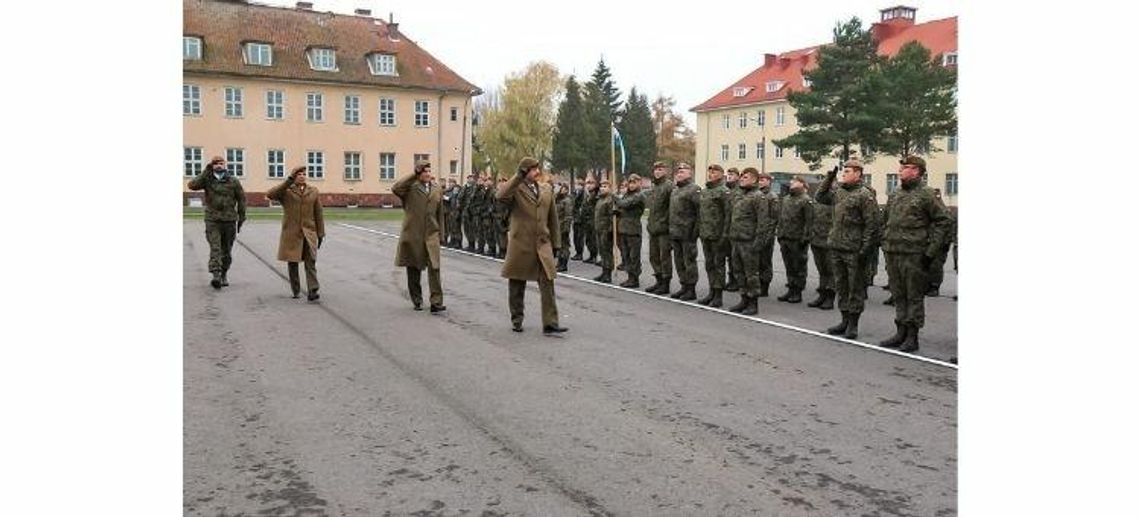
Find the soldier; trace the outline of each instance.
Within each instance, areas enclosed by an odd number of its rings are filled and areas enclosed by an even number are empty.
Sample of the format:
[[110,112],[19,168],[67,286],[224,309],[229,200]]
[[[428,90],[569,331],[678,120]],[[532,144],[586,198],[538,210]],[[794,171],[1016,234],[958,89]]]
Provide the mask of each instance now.
[[414,172],[399,179],[392,187],[392,193],[401,199],[404,214],[395,263],[396,267],[405,267],[409,294],[415,311],[422,310],[421,274],[423,269],[427,268],[430,293],[430,313],[444,312],[440,267],[440,244],[443,212],[442,191],[431,183],[434,179],[429,162],[421,160],[416,163]]
[[483,222],[481,226],[483,234],[483,239],[485,243],[485,249],[481,247],[481,251],[485,256],[497,257],[498,253],[498,243],[499,231],[495,222],[497,213],[496,205],[498,204],[495,195],[494,181],[490,175],[484,175],[481,179],[483,191]]
[[806,193],[806,183],[801,177],[797,176],[791,180],[788,197],[782,201],[778,235],[782,257],[788,280],[788,291],[776,299],[790,303],[800,303],[802,299],[801,294],[806,285],[808,247],[810,246],[814,215],[814,204]]
[[615,201],[614,211],[618,216],[618,229],[619,247],[627,276],[626,280],[619,286],[629,288],[638,288],[641,269],[642,229],[641,217],[644,212],[646,203],[644,193],[640,191],[641,185],[641,177],[635,173],[630,175],[626,182],[626,192],[623,197]]
[[890,348],[899,347],[902,352],[913,352],[919,349],[918,333],[924,324],[924,295],[928,285],[928,272],[947,241],[951,223],[950,211],[935,197],[934,190],[922,184],[922,177],[926,172],[925,160],[915,156],[908,156],[900,161],[899,175],[901,185],[888,199],[883,237],[883,247],[887,257],[888,274],[896,311],[896,334],[878,345]]
[[718,308],[723,305],[722,293],[725,285],[725,249],[731,250],[731,244],[726,245],[729,220],[732,208],[730,192],[724,184],[724,169],[716,163],[708,166],[706,188],[700,192],[699,203],[699,234],[705,261],[705,268],[710,290],[705,297],[696,301],[700,304]]
[[582,260],[582,255],[584,251],[585,241],[584,229],[579,216],[585,196],[585,180],[580,178],[574,180],[574,187],[572,195],[573,199],[573,222],[572,226],[574,246],[574,254],[570,260]]
[[554,289],[555,269],[554,251],[562,247],[561,236],[553,194],[547,186],[540,184],[537,180],[542,171],[538,161],[529,157],[521,159],[516,175],[498,188],[496,198],[506,203],[510,210],[510,233],[512,237],[508,242],[508,248],[501,275],[509,280],[509,307],[513,331],[521,333],[524,314],[524,297],[527,280],[537,280],[541,295],[543,334],[563,333],[569,329],[559,325]]
[[[496,215],[495,215],[498,258],[502,259],[505,258],[508,238],[508,233],[510,214],[509,206],[501,201],[495,199],[494,202]],[[498,178],[498,184],[496,188],[501,188],[507,181],[505,175]]]
[[454,179],[448,179],[446,189],[443,193],[443,203],[445,211],[445,233],[444,245],[450,248],[456,248],[456,240],[457,232],[461,237],[461,233],[458,227],[461,219],[459,212],[459,195],[460,189]]
[[613,249],[614,245],[613,238],[614,197],[610,192],[610,183],[608,179],[603,179],[594,203],[594,212],[591,222],[591,226],[595,231],[594,241],[600,250],[596,262],[602,269],[602,273],[592,280],[604,283],[612,282],[612,271],[614,267]]
[[762,199],[761,215],[766,217],[761,228],[762,237],[760,241],[758,264],[760,268],[759,277],[759,297],[767,297],[769,293],[769,286],[774,276],[773,257],[780,212],[779,199],[771,188],[772,176],[766,173],[760,173],[757,185],[757,190]]
[[189,190],[204,190],[204,218],[207,241],[210,247],[208,269],[212,276],[211,285],[215,290],[228,285],[227,273],[233,260],[231,254],[233,243],[246,218],[244,191],[239,180],[228,171],[223,159],[219,156],[214,156],[198,175],[188,183]]
[[[741,283],[739,277],[739,265],[732,259],[731,240],[726,238],[723,251],[728,267],[728,281],[723,290],[729,292],[737,292]],[[736,196],[740,195],[741,191],[738,184],[739,180],[739,173],[738,169],[734,167],[730,167],[725,174],[725,185],[729,192],[729,208],[734,203]],[[731,215],[731,209],[728,214]]]
[[877,204],[871,192],[862,185],[863,165],[856,160],[850,160],[844,164],[844,172],[838,189],[832,190],[839,167],[833,168],[827,175],[816,194],[816,202],[833,207],[832,225],[828,237],[828,254],[831,261],[839,307],[843,317],[842,322],[825,330],[832,335],[843,335],[850,340],[858,336],[858,322],[864,307],[866,296],[866,284],[863,278],[866,268],[863,259],[868,256],[877,225]]
[[476,252],[477,228],[478,224],[476,215],[475,198],[478,191],[476,173],[472,173],[467,176],[467,182],[461,190],[460,199],[463,232],[467,242],[466,252]]
[[584,238],[586,246],[589,252],[589,256],[583,262],[590,264],[597,264],[597,259],[598,245],[594,225],[595,206],[598,200],[597,183],[592,173],[588,173],[585,182],[585,192],[581,209],[578,215],[583,228]]
[[867,256],[865,258],[865,263],[866,271],[864,275],[864,279],[867,287],[874,286],[874,279],[877,274],[879,265],[879,249],[881,242],[881,232],[883,225],[883,220],[885,214],[878,204],[877,191],[871,186],[869,181],[864,181],[864,187],[870,191],[875,201],[875,206],[878,223],[875,226],[875,232],[872,238],[872,244]]
[[757,303],[759,295],[759,250],[763,236],[763,227],[766,223],[767,215],[762,212],[766,209],[757,186],[759,173],[754,167],[747,167],[742,172],[739,183],[740,194],[733,197],[733,201],[728,236],[732,243],[733,260],[739,265],[741,277],[741,295],[738,303],[729,308],[730,311],[748,315],[755,315],[758,311]]
[[807,304],[808,306],[825,310],[832,310],[834,306],[835,294],[833,273],[828,253],[827,242],[832,220],[834,207],[820,203],[813,203],[813,219],[811,231],[811,251],[819,278],[816,298]]
[[941,193],[939,189],[933,189],[934,194],[937,201],[950,216],[950,226],[943,244],[939,249],[939,253],[931,263],[930,269],[928,273],[929,281],[929,285],[926,296],[934,297],[939,296],[940,287],[944,279],[944,266],[950,252],[951,246],[953,242],[953,236],[957,230],[957,221],[954,215],[944,204],[941,197]]
[[669,204],[669,220],[671,244],[674,262],[681,285],[679,290],[670,294],[671,298],[688,301],[696,299],[695,286],[698,280],[696,260],[700,201],[700,188],[693,183],[691,168],[687,163],[679,162],[675,172],[675,186],[671,193]]
[[646,202],[649,211],[647,225],[647,229],[649,236],[649,259],[654,272],[655,283],[645,291],[654,294],[665,294],[669,293],[673,271],[672,256],[672,246],[669,234],[669,203],[674,186],[668,174],[668,170],[664,162],[658,161],[653,164],[653,186],[648,192]]
[[298,262],[303,261],[305,265],[307,296],[308,301],[315,301],[319,299],[319,284],[316,268],[317,251],[323,243],[325,232],[322,207],[317,189],[306,184],[306,166],[299,166],[292,170],[290,176],[282,183],[270,189],[266,194],[266,198],[279,202],[283,209],[283,214],[277,259],[288,263],[289,280],[293,298],[298,298],[300,290],[300,283]]
[[573,220],[574,200],[569,194],[569,187],[562,182],[558,187],[556,199],[557,205],[557,212],[561,236],[561,240],[564,244],[557,257],[558,261],[557,271],[562,272],[568,271],[568,264],[570,256],[570,234]]

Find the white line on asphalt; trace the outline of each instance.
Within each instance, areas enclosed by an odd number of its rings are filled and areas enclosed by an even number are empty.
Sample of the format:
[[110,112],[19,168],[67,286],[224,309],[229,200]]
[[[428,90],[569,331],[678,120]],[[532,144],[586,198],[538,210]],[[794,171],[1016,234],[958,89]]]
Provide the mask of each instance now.
[[[931,358],[899,351],[824,333],[779,322],[733,312],[645,292],[638,289],[629,289],[606,283],[598,282],[591,279],[565,273],[557,273],[561,276],[594,285],[672,303],[683,305],[724,315],[748,320],[841,343],[857,346],[880,352],[920,361],[957,370],[959,365]],[[356,225],[344,223],[335,223],[341,226],[352,229],[380,235],[398,240],[399,235]],[[449,251],[496,262],[502,262],[502,259],[494,258],[460,249],[441,246],[441,251]]]

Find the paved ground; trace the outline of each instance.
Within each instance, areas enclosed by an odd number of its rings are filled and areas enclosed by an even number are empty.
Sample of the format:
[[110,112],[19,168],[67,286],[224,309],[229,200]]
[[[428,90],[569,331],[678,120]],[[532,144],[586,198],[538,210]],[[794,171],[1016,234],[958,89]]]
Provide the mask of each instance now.
[[[199,220],[184,223],[184,511],[188,515],[956,515],[957,373],[956,369],[631,292],[565,278],[556,283],[562,323],[572,329],[564,338],[541,336],[536,288],[528,289],[526,333],[510,333],[505,286],[495,261],[444,251],[445,315],[410,311],[402,271],[393,267],[394,241],[384,235],[333,223],[319,261],[323,298],[316,304],[289,298],[283,264],[275,261],[278,223],[250,221],[238,238],[230,287],[218,292],[207,286],[205,230]],[[954,301],[933,299],[924,353],[939,359],[955,354]],[[761,301],[761,317],[814,330],[830,324],[837,315],[769,300]],[[892,327],[882,291],[874,288],[862,340],[882,339]],[[574,262],[570,272],[593,276],[598,269]],[[392,231],[394,224],[364,223],[372,231]]]

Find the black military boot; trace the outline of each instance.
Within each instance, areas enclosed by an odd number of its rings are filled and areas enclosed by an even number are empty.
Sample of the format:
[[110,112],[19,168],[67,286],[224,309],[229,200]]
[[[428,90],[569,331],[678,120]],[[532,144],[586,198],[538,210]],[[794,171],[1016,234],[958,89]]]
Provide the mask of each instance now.
[[211,286],[216,289],[220,289],[222,286],[222,273],[219,271],[215,271],[212,276],[212,279],[210,283]]
[[825,291],[821,289],[817,289],[817,297],[813,300],[807,304],[808,307],[817,308],[822,304],[825,297]]
[[670,298],[677,299],[681,297],[685,292],[687,285],[686,287],[683,283],[678,290],[670,294]]
[[655,280],[653,284],[645,289],[645,292],[655,294],[661,285],[661,276],[655,273],[654,276]]
[[903,352],[916,352],[919,348],[918,336],[919,328],[913,324],[909,324],[905,326],[907,331],[905,340],[902,343],[899,350]]
[[627,273],[627,280],[621,283],[619,287],[632,288],[639,288],[639,279]]
[[858,324],[861,314],[862,313],[849,313],[848,324],[844,333],[844,337],[848,339],[856,339],[858,336]]
[[887,348],[897,348],[902,344],[908,335],[909,327],[897,320],[895,320],[896,330],[896,334],[888,339],[879,342],[878,345]]
[[828,289],[824,294],[824,300],[818,308],[824,310],[832,310],[834,307],[834,302],[836,294],[837,293],[833,290]]
[[849,322],[850,318],[850,313],[843,311],[845,312],[841,312],[842,316],[842,321],[838,324],[834,326],[830,327],[826,329],[826,333],[830,335],[840,335],[844,333],[848,327]]
[[722,307],[723,303],[722,296],[722,289],[718,289],[714,288],[713,290],[712,298],[707,305],[714,308],[718,308]]
[[307,295],[307,299],[310,301],[314,301],[319,300],[320,296],[317,289],[311,289]]
[[758,297],[767,297],[769,294],[769,283],[761,283],[760,285],[760,289],[758,295]]
[[684,291],[678,299],[684,301],[691,301],[696,299],[695,284],[689,284],[684,286]]
[[792,293],[792,289],[789,287],[785,293],[777,297],[777,300],[783,302],[787,302],[790,297]]
[[221,286],[226,287],[224,286],[229,286],[226,270],[221,273]]
[[741,314],[746,315],[756,315],[758,312],[758,298],[754,297],[748,297],[748,299],[746,307],[740,311]]
[[749,297],[742,294],[738,303],[727,309],[731,312],[739,313],[748,306]]
[[785,301],[789,303],[801,303],[802,299],[801,290],[797,289],[793,289],[789,294],[788,298]]
[[615,268],[619,271],[625,271],[625,270],[626,267],[624,263],[621,263]]
[[603,283],[612,283],[611,274],[611,270],[603,270],[603,272],[592,280]]
[[708,305],[711,301],[713,297],[713,293],[715,289],[710,289],[706,296],[699,299],[695,302],[701,305]]

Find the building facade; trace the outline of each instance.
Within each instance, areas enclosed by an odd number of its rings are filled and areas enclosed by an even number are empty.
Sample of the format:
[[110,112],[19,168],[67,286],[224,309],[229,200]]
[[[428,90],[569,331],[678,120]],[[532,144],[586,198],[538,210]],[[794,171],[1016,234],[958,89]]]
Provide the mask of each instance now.
[[270,204],[263,194],[297,166],[306,164],[326,206],[391,206],[399,203],[390,189],[396,178],[412,170],[416,159],[429,159],[438,178],[459,180],[462,172],[471,170],[472,97],[482,92],[425,51],[400,31],[398,24],[374,18],[364,9],[350,15],[315,11],[311,3],[299,2],[295,8],[272,7],[240,1],[183,0],[183,201],[192,204],[201,193],[186,190],[185,183],[213,156],[222,156],[241,181],[252,206]]
[[[816,66],[820,46],[778,54],[765,54],[763,65],[691,110],[697,113],[696,177],[702,182],[709,163],[741,169],[750,166],[773,175],[778,182],[785,183],[795,175],[814,176],[821,171],[810,171],[807,163],[800,159],[795,149],[781,149],[772,142],[797,132],[796,111],[787,100],[788,93],[811,88],[803,74]],[[941,56],[944,66],[957,66],[957,18],[953,17],[919,24],[915,23],[915,8],[900,6],[882,10],[880,21],[872,25],[871,32],[881,55],[892,56],[908,42],[917,41],[931,51],[932,56]],[[948,206],[957,206],[958,182],[958,135],[949,135],[931,141],[935,151],[924,155],[928,165],[928,185],[939,190]],[[880,154],[865,163],[865,174],[870,175],[870,184],[878,193],[880,203],[885,203],[888,195],[898,184],[898,157]]]

